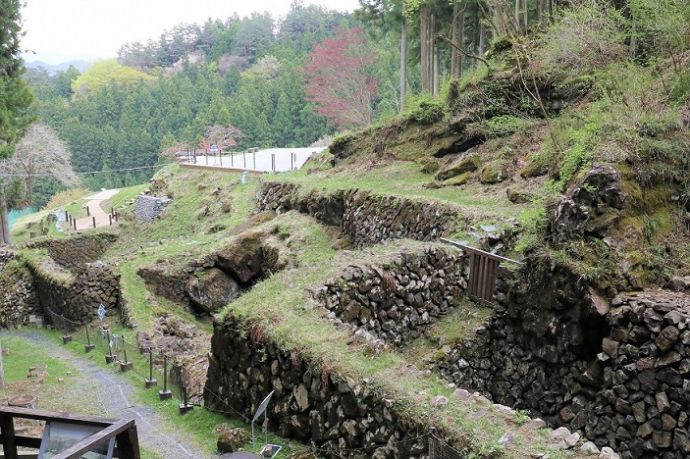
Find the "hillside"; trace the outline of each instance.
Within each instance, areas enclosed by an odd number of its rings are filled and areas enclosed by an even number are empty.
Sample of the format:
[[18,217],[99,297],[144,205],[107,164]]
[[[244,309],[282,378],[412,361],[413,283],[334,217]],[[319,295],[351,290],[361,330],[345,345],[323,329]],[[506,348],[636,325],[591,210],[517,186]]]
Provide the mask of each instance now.
[[[119,214],[113,226],[75,232],[53,215],[85,216],[78,192],[15,226],[15,247],[0,256],[0,326],[25,326],[34,315],[64,333],[96,322],[97,304],[105,305],[110,329],[132,344],[134,368],[147,367],[147,350],[171,358],[173,384],[200,408],[176,418],[175,405],[144,397],[145,402],[189,432],[206,451],[216,451],[216,427],[228,419],[242,432],[265,396],[274,393],[267,412],[272,441],[289,444],[280,457],[414,458],[433,457],[503,458],[682,458],[690,454],[689,402],[690,302],[690,30],[687,5],[668,0],[666,10],[635,18],[635,44],[621,31],[629,20],[613,7],[581,2],[533,32],[497,39],[471,72],[436,95],[412,97],[404,112],[379,123],[336,136],[327,151],[311,158],[301,170],[277,174],[256,174],[164,165],[147,185],[123,188],[102,206]],[[476,291],[478,276],[492,288]],[[441,241],[441,237],[461,241],[460,248]],[[245,436],[238,446],[256,451]]]

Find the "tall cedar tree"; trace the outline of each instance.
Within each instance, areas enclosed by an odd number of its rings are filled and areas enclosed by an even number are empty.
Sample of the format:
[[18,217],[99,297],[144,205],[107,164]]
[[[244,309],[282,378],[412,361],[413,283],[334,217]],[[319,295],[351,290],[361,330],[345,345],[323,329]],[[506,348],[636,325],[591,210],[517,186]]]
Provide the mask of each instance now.
[[[21,37],[20,0],[0,0],[0,159],[5,159],[12,156],[17,141],[21,138],[32,119],[29,110],[33,98],[26,84],[21,78],[24,69],[20,54],[19,42]],[[8,208],[10,204],[11,189],[16,187],[16,183],[9,177],[0,175],[0,244],[10,242],[10,237],[8,219]]]
[[334,37],[325,39],[321,44],[315,46],[311,54],[311,62],[306,66],[307,80],[306,91],[311,101],[318,105],[317,112],[324,116],[337,128],[353,128],[365,126],[371,123],[373,116],[373,103],[377,94],[377,83],[370,72],[370,67],[375,61],[375,55],[366,40],[362,30],[358,28],[340,29]]

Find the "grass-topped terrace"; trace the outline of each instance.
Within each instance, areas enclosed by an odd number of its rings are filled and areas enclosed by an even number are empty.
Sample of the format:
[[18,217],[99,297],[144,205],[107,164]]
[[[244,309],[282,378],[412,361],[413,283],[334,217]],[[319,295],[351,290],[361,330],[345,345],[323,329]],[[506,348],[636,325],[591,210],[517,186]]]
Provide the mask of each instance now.
[[[500,457],[523,458],[538,453],[549,453],[550,457],[575,457],[577,453],[557,451],[550,447],[546,432],[535,431],[521,425],[524,421],[520,415],[512,420],[490,406],[479,406],[475,402],[457,400],[452,397],[453,388],[440,378],[416,369],[403,353],[384,351],[372,356],[369,347],[362,343],[350,343],[350,331],[339,328],[322,317],[323,312],[308,293],[349,265],[380,262],[401,251],[421,247],[422,243],[405,240],[356,251],[336,252],[328,248],[328,237],[316,228],[309,231],[309,248],[305,256],[310,262],[296,270],[288,269],[275,274],[254,287],[223,310],[220,318],[230,316],[245,323],[261,327],[266,337],[286,350],[297,349],[306,360],[316,366],[358,380],[369,379],[370,383],[381,388],[388,398],[393,398],[399,411],[441,427],[460,445],[470,448],[476,457]],[[451,400],[446,406],[431,407],[432,397],[442,395]],[[514,432],[515,440],[505,448],[497,442],[507,432]]]
[[462,208],[463,213],[475,216],[477,220],[501,219],[515,214],[526,205],[515,205],[508,200],[505,191],[498,193],[494,190],[487,190],[487,186],[474,185],[460,188],[454,187],[432,188],[428,186],[434,176],[420,171],[419,164],[409,161],[393,161],[372,167],[361,164],[354,164],[350,166],[325,169],[310,173],[308,168],[285,173],[268,175],[265,180],[284,181],[299,184],[309,190],[335,191],[341,189],[360,189],[383,195],[389,195],[424,200],[434,200],[454,204]]

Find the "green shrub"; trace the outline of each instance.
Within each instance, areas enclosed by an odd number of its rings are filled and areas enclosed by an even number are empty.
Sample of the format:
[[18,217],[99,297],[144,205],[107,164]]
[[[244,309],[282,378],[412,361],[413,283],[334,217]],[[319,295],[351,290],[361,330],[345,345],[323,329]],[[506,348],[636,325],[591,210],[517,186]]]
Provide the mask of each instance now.
[[405,113],[405,117],[416,121],[422,124],[432,124],[443,119],[446,111],[446,105],[444,101],[441,97],[434,97],[427,93],[421,93],[410,97],[406,105],[408,108]]

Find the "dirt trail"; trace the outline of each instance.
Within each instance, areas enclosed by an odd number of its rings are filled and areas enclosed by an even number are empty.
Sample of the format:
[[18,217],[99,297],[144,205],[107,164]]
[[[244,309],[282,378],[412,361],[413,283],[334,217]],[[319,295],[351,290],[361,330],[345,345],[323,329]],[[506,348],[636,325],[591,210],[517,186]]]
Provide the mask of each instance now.
[[110,225],[109,214],[105,212],[101,206],[102,202],[111,198],[119,192],[119,189],[112,189],[110,190],[105,190],[87,197],[86,206],[88,206],[90,212],[90,216],[78,219],[77,220],[77,230],[93,228],[93,219],[95,216],[96,227],[108,226]]
[[48,355],[61,358],[67,361],[85,377],[100,384],[101,392],[100,396],[104,401],[107,412],[102,416],[136,420],[140,445],[164,458],[184,458],[203,459],[217,457],[204,452],[188,438],[172,427],[163,417],[148,406],[133,405],[134,391],[131,382],[111,370],[105,369],[86,359],[78,357],[67,350],[58,346],[52,341],[39,333],[28,331],[1,332],[0,336],[18,336],[32,341],[42,346]]

